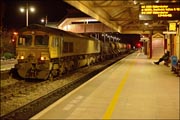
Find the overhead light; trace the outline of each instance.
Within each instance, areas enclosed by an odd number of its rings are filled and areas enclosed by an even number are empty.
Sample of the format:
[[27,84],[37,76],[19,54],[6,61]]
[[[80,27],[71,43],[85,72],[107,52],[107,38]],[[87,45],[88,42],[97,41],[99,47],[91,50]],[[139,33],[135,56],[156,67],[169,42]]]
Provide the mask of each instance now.
[[175,31],[163,31],[163,34],[177,34],[177,32]]
[[20,10],[20,12],[23,12],[21,13],[25,12],[25,8],[21,7]]
[[30,11],[33,12],[35,12],[35,8],[34,7],[30,7]]
[[146,26],[150,24],[148,23],[144,23],[145,26],[146,24]]
[[178,2],[176,0],[172,0],[173,3]]
[[135,0],[133,2],[136,6],[137,2],[136,0]]
[[159,0],[156,0],[155,3],[159,3]]
[[90,19],[92,18],[88,19],[84,18],[86,19],[82,19],[78,21],[81,22],[95,22],[99,20],[96,19],[92,19],[94,18]]
[[41,21],[43,23],[46,21],[42,18]]

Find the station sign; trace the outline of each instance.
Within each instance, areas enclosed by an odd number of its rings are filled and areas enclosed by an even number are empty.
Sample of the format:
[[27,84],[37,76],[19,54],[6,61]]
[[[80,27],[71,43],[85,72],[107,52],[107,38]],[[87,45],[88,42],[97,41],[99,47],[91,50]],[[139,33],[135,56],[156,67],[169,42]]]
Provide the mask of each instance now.
[[175,31],[163,31],[163,34],[177,34],[177,32]]
[[170,22],[169,25],[169,31],[176,31],[176,23],[174,22]]
[[142,38],[140,40],[141,42],[145,42],[149,41],[149,38],[147,37]]
[[154,4],[144,5],[140,5],[139,18],[139,20],[180,20],[180,4],[178,3],[174,4],[176,3],[171,3],[169,4]]

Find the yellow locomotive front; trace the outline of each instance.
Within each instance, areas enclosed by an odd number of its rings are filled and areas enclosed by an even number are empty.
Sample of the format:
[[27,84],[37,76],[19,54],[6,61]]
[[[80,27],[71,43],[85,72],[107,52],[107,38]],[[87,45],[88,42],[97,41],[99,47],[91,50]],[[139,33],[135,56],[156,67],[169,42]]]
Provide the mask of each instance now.
[[16,43],[16,52],[17,56],[18,64],[15,65],[15,67],[20,77],[25,78],[33,78],[44,79],[48,77],[50,69],[49,60],[50,62],[49,53],[49,36],[46,32],[29,30],[23,30],[23,31],[19,33],[18,39]]
[[93,64],[99,61],[100,59],[100,42],[97,40],[88,37],[73,33],[64,31],[57,29],[47,27],[36,25],[32,25],[23,29],[19,32],[19,36],[18,39],[16,43],[16,51],[17,55],[18,63],[15,67],[20,77],[25,78],[31,78],[44,79],[51,78],[64,74],[68,73],[68,72],[81,67]]

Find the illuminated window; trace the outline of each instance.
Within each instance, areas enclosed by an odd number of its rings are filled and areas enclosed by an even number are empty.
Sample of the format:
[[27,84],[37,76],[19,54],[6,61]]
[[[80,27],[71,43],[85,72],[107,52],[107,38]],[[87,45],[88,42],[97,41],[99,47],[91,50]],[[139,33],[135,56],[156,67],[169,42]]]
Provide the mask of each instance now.
[[21,35],[20,37],[19,35],[18,44],[19,45],[29,46],[32,45],[32,36],[30,35]]

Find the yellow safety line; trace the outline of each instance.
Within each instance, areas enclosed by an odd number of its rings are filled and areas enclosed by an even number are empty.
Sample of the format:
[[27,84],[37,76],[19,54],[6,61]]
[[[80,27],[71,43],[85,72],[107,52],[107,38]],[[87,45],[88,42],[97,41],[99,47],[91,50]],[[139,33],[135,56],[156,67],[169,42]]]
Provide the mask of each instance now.
[[[131,64],[130,68],[127,70],[120,83],[117,90],[116,91],[111,101],[111,102],[108,107],[103,117],[103,119],[110,119],[111,117],[117,102],[123,87],[124,87],[125,83],[129,76],[130,69],[132,68],[133,64]],[[138,53],[136,57],[140,55]]]

